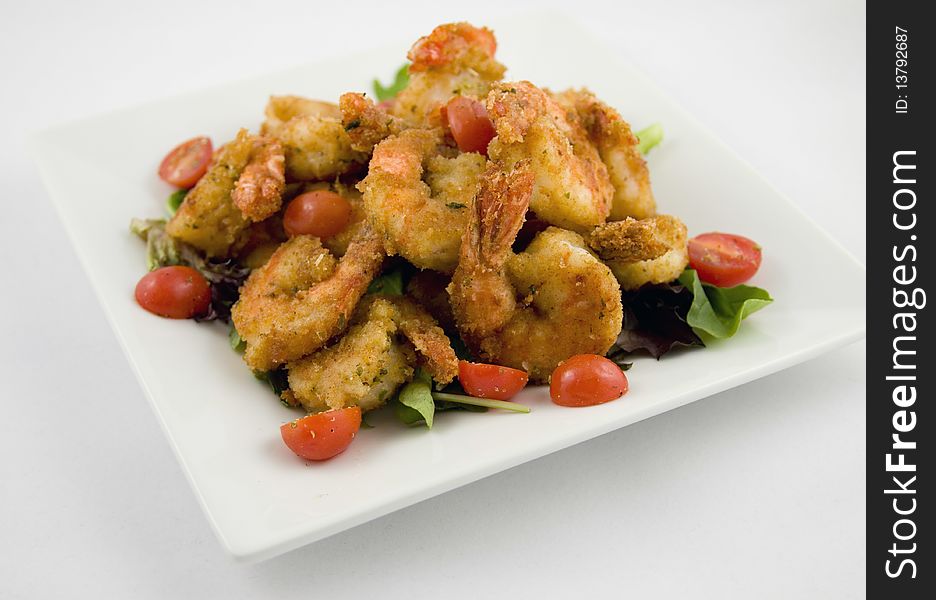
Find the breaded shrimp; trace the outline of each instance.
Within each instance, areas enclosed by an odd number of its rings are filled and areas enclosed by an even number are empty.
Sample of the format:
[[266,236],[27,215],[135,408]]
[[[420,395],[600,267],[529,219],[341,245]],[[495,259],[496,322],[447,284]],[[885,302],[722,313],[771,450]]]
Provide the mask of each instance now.
[[639,150],[637,137],[632,133],[630,126],[614,109],[597,99],[589,90],[570,90],[554,95],[555,99],[579,118],[590,139],[597,148],[603,161],[607,168],[614,191],[609,220],[615,221],[630,217],[639,219],[654,216],[656,208],[646,163]]
[[614,221],[598,227],[586,237],[588,244],[610,268],[624,290],[634,290],[645,284],[667,283],[678,278],[688,264],[687,237],[687,228],[678,218],[667,215],[658,215],[640,220],[628,218],[622,221]]
[[467,207],[478,188],[480,175],[486,161],[482,155],[475,153],[458,153],[453,149],[442,146],[441,130],[409,129],[380,143],[375,149],[368,174],[358,186],[363,193],[364,206],[370,223],[383,238],[388,255],[399,254],[418,267],[451,273],[457,263],[461,237],[467,218]]
[[415,366],[422,364],[437,383],[444,384],[453,380],[458,371],[458,361],[448,338],[427,312],[406,297],[368,296],[359,304],[348,330],[337,343],[289,364],[289,383],[293,396],[310,412],[356,406],[366,411],[379,407],[404,383],[412,378]]
[[281,143],[271,137],[261,136],[255,139],[250,158],[238,179],[232,194],[232,200],[245,216],[255,222],[262,221],[276,213],[280,208],[285,187],[285,166],[284,151]]
[[512,254],[511,245],[522,224],[534,186],[534,176],[527,161],[520,161],[508,173],[492,162],[484,174],[480,191],[475,200],[461,248],[460,260],[449,289],[453,312],[462,337],[474,354],[486,361],[526,370],[533,381],[545,381],[560,362],[574,355],[586,353],[605,354],[621,331],[623,314],[619,285],[612,272],[588,250],[581,235],[552,226],[538,234],[522,253]]
[[237,331],[247,345],[243,360],[253,369],[264,371],[306,355],[322,347],[334,336],[344,330],[357,303],[382,265],[384,254],[381,242],[369,227],[364,227],[350,244],[344,257],[338,260],[323,246],[318,238],[304,235],[293,237],[277,249],[264,266],[253,271],[241,290],[240,298],[232,309],[232,318]]
[[362,170],[367,161],[367,154],[352,149],[350,138],[341,123],[340,109],[333,104],[291,96],[272,96],[266,108],[266,118],[260,131],[279,140],[284,145],[286,174],[289,179],[303,181],[328,179],[351,172]]
[[448,100],[457,95],[462,95],[482,100],[487,94],[491,84],[503,77],[505,67],[494,59],[496,41],[492,31],[486,28],[478,28],[466,23],[451,23],[438,26],[427,36],[420,38],[409,51],[408,57],[411,61],[409,83],[396,97],[392,105],[391,114],[416,126],[439,126],[441,122],[439,110]]
[[237,180],[248,163],[253,150],[254,140],[243,128],[238,133],[235,139],[218,150],[209,169],[188,194],[166,228],[167,233],[174,238],[187,243],[203,251],[210,257],[227,256],[236,245],[244,240],[246,230],[251,222],[234,203],[232,196]]
[[351,145],[354,150],[371,154],[377,143],[390,136],[400,132],[407,127],[402,120],[389,114],[385,108],[376,104],[363,94],[350,92],[342,95],[339,100],[339,105],[341,113],[341,122],[351,141]]
[[497,134],[488,147],[488,155],[492,160],[504,163],[508,168],[525,159],[530,159],[535,180],[530,207],[541,219],[552,225],[585,233],[605,221],[609,213],[614,190],[605,165],[578,119],[569,119],[566,111],[546,92],[525,81],[495,84],[487,98],[487,109],[493,121]]

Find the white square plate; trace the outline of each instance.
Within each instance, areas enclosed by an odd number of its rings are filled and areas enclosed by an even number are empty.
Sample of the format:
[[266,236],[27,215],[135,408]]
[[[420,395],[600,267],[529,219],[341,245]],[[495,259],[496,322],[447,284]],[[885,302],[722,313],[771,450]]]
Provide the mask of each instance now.
[[527,390],[520,399],[535,408],[530,415],[445,413],[431,430],[406,428],[380,416],[375,429],[362,431],[348,451],[331,462],[305,465],[283,447],[277,427],[297,414],[283,407],[229,348],[224,327],[158,319],[136,306],[132,289],[145,270],[143,244],[127,231],[130,217],[160,216],[170,189],[154,176],[163,153],[181,140],[203,133],[219,143],[232,137],[240,126],[258,127],[268,95],[290,93],[334,100],[345,90],[368,90],[372,76],[389,76],[402,61],[408,44],[234,83],[74,123],[38,134],[35,145],[43,177],[79,256],[202,507],[223,544],[235,557],[258,560],[281,553],[494,473],[776,371],[861,337],[864,331],[865,285],[864,268],[635,69],[614,62],[610,53],[565,19],[546,16],[497,24],[500,59],[511,68],[507,76],[555,88],[588,86],[638,128],[657,121],[663,123],[667,138],[648,158],[660,211],[681,216],[693,234],[714,230],[737,232],[757,240],[765,248],[763,265],[754,282],[774,294],[775,303],[747,320],[736,338],[701,349],[674,353],[659,361],[640,357],[629,375],[632,390],[624,399],[584,410],[553,406],[544,387]]

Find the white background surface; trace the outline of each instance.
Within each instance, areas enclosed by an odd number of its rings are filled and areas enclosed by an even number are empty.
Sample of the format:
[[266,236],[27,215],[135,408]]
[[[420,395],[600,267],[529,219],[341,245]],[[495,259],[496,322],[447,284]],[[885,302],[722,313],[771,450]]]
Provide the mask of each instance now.
[[[268,598],[349,597],[570,597],[855,598],[864,594],[864,343],[480,481],[260,565],[240,565],[227,558],[213,537],[76,262],[24,146],[28,132],[70,119],[308,61],[431,29],[438,22],[464,18],[479,23],[508,4],[474,1],[460,13],[434,4],[419,9],[398,1],[368,8],[362,3],[199,3],[166,1],[136,6],[114,2],[4,4],[0,10],[0,128],[5,142],[0,146],[0,247],[6,268],[0,289],[0,394],[5,412],[0,427],[0,597]],[[640,67],[862,261],[864,257],[864,3],[855,2],[689,2],[573,4],[567,10],[625,59]],[[544,3],[512,3],[511,12]]]

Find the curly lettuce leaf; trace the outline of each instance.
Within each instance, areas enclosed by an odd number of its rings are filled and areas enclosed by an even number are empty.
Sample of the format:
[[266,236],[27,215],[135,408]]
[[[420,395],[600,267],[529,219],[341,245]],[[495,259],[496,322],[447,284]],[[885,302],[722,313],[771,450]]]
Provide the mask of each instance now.
[[633,363],[626,360],[629,358],[629,353],[615,344],[607,353],[606,357],[617,365],[621,370],[625,372],[629,370],[633,367]]
[[378,101],[388,100],[393,98],[406,87],[409,81],[409,64],[404,64],[395,73],[393,82],[389,85],[385,87],[377,78],[373,79],[373,89]]
[[676,346],[704,346],[703,342],[687,321],[687,315],[693,300],[692,290],[678,283],[646,285],[634,291],[624,292],[622,298],[624,313],[622,330],[609,354],[614,356],[615,362],[623,362],[622,352],[629,353],[641,350],[645,350],[657,359]]
[[200,272],[211,285],[211,302],[208,314],[196,318],[197,321],[221,320],[228,323],[230,319],[230,309],[239,297],[239,289],[250,273],[250,269],[230,259],[220,261],[207,259],[193,247],[169,236],[165,229],[166,221],[162,219],[131,219],[130,231],[146,242],[146,267],[151,271],[164,266],[183,265],[189,266]]
[[740,285],[730,288],[722,288],[701,282],[695,270],[687,269],[680,276],[678,281],[692,291],[693,299],[685,320],[697,332],[702,332],[716,338],[727,338],[733,336],[738,330],[743,319],[770,304],[773,300],[766,290],[754,286]]

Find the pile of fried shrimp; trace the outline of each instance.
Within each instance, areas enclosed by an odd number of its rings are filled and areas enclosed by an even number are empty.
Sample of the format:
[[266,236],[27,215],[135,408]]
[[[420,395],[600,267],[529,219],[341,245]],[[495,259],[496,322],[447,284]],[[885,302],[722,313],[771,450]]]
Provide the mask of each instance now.
[[[525,370],[532,382],[545,382],[560,362],[579,354],[606,355],[622,330],[622,291],[675,280],[688,264],[686,226],[675,217],[657,214],[647,166],[628,122],[585,88],[554,92],[527,81],[504,81],[505,66],[496,60],[496,40],[490,29],[458,23],[440,25],[409,49],[409,83],[390,101],[376,102],[363,93],[345,92],[336,104],[294,96],[271,96],[257,134],[245,129],[215,152],[208,170],[186,197],[166,227],[166,233],[213,259],[234,259],[252,269],[230,314],[237,333],[246,344],[243,360],[255,372],[286,368],[289,386],[282,399],[312,412],[357,406],[366,411],[380,407],[421,368],[440,386],[455,380],[459,366],[452,342],[458,336],[479,361]],[[283,214],[293,197],[316,190],[338,194],[352,207],[347,227],[328,237],[285,233]],[[455,97],[466,98],[491,125],[493,137],[482,151],[466,151],[456,142],[446,108]],[[413,266],[403,294],[367,293],[372,283],[389,265],[404,261]]]

